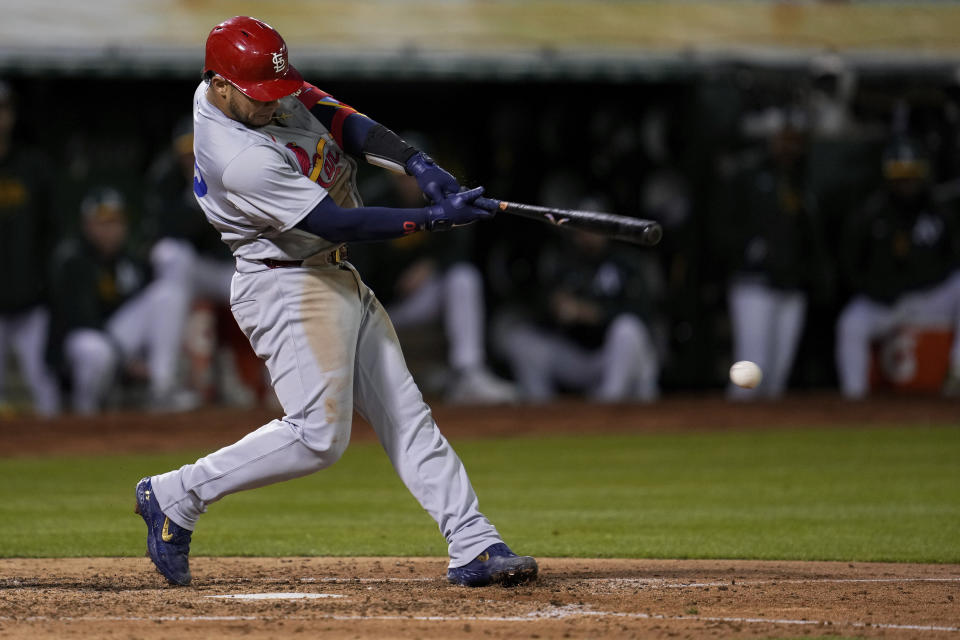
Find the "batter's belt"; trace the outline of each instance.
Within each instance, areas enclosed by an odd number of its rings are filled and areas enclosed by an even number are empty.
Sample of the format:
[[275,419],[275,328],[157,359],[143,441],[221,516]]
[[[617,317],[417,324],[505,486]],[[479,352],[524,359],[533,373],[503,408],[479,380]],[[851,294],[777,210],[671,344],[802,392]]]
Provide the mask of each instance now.
[[347,251],[346,245],[342,245],[331,251],[319,253],[303,260],[280,260],[267,258],[265,259],[256,260],[271,269],[280,268],[291,268],[330,265],[338,265],[346,259]]

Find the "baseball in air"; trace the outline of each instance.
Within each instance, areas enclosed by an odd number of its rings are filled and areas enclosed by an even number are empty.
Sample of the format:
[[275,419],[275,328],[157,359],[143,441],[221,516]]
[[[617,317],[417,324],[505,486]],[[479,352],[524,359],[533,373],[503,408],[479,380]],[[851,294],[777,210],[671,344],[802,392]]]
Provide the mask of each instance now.
[[731,367],[729,373],[730,380],[737,386],[745,388],[754,388],[758,386],[762,379],[762,371],[756,363],[749,361],[737,361]]

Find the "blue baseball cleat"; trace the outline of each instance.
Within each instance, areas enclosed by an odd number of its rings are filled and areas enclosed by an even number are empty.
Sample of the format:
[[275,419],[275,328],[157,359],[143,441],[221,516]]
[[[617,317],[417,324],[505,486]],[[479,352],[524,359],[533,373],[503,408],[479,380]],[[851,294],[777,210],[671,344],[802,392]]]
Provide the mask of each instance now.
[[498,543],[490,546],[476,558],[466,565],[448,569],[447,578],[450,583],[463,586],[476,587],[486,586],[492,584],[499,584],[503,586],[514,586],[533,580],[537,577],[538,567],[535,559],[530,556],[518,556],[512,552],[506,544]]
[[136,513],[142,517],[147,526],[147,544],[148,554],[158,570],[171,584],[185,586],[191,582],[188,553],[192,532],[176,524],[163,514],[152,489],[151,481],[148,477],[140,480],[136,487]]

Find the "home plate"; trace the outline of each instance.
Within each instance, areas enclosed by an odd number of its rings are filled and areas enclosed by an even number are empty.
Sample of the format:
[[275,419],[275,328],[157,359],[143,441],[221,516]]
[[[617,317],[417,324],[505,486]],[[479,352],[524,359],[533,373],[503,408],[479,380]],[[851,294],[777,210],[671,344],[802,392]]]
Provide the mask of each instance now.
[[339,594],[321,593],[276,592],[278,593],[263,593],[235,594],[208,596],[208,598],[229,599],[256,600],[298,599],[346,598],[347,596]]

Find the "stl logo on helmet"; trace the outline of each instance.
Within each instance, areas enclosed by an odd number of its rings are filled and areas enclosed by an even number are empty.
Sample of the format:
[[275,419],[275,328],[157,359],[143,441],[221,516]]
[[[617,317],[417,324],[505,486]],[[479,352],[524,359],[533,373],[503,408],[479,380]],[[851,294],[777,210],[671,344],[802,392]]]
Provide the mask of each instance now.
[[272,54],[272,62],[274,66],[275,72],[280,76],[286,69],[287,65],[287,61],[283,51],[279,51]]

